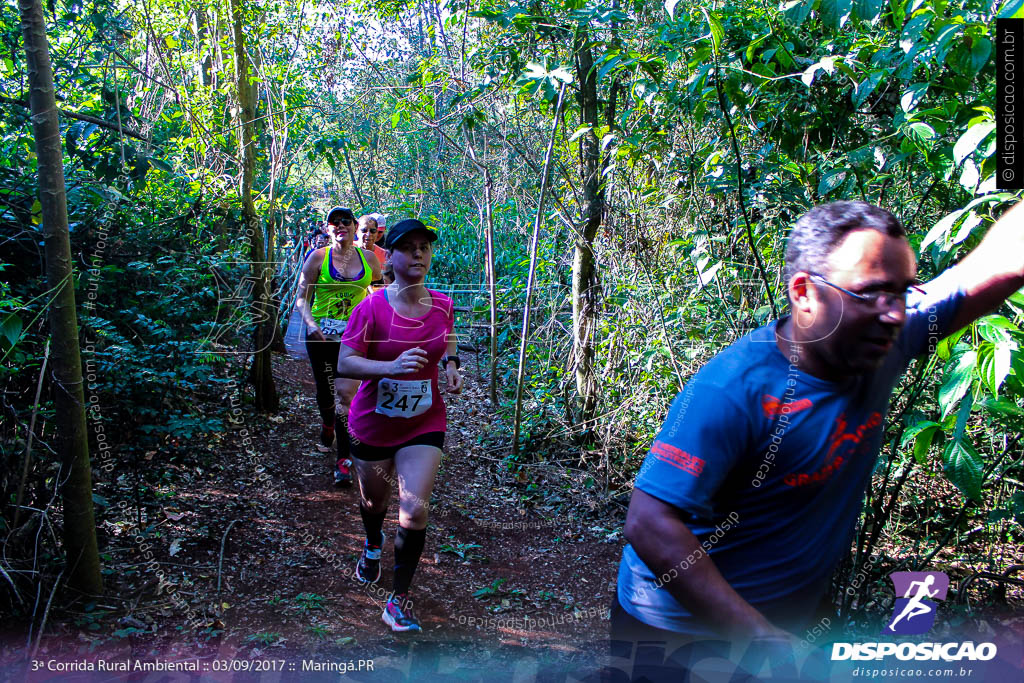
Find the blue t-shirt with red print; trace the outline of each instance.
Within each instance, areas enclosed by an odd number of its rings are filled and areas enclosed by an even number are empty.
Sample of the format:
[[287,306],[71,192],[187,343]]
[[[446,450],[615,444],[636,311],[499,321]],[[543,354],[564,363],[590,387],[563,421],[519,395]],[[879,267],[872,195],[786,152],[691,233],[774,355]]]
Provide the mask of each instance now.
[[[675,507],[729,584],[744,598],[779,626],[798,629],[812,616],[836,564],[847,554],[866,488],[879,453],[890,394],[910,361],[946,336],[963,292],[948,274],[928,283],[924,294],[910,297],[905,326],[880,368],[840,383],[822,380],[797,369],[776,346],[775,322],[749,333],[709,361],[678,394],[636,480],[635,487]],[[618,601],[628,613],[650,626],[683,633],[712,633],[672,597],[628,544],[618,572]],[[681,558],[677,571],[683,571],[700,557]]]

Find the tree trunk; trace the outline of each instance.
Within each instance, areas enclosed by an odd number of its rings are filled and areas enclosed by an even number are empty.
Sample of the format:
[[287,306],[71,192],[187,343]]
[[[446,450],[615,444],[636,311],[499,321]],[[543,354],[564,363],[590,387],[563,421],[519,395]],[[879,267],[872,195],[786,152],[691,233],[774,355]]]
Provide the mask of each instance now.
[[230,5],[234,43],[236,79],[240,112],[239,123],[242,166],[240,195],[242,202],[243,221],[250,246],[251,275],[254,279],[253,298],[253,311],[256,324],[253,340],[253,363],[250,374],[254,385],[256,409],[263,411],[277,411],[279,403],[272,373],[272,345],[277,324],[277,310],[272,301],[270,284],[274,268],[266,260],[263,229],[255,210],[252,190],[256,163],[255,126],[255,89],[250,80],[250,64],[243,31],[243,0],[231,0]]
[[212,62],[209,33],[206,18],[205,9],[201,7],[197,7],[194,11],[193,16],[193,29],[200,52],[200,63],[198,67],[201,85],[209,88],[212,84]]
[[493,216],[492,205],[492,180],[489,172],[486,168],[484,172],[485,212],[485,231],[486,251],[485,266],[489,298],[489,359],[488,394],[493,408],[497,408],[496,384],[497,362],[497,311]]
[[68,227],[62,143],[42,7],[39,0],[19,0],[19,6],[26,51],[30,90],[30,102],[38,162],[39,194],[41,204],[48,288],[54,293],[49,312],[52,341],[52,373],[55,395],[55,416],[58,451],[61,461],[59,476],[64,516],[64,539],[69,587],[85,593],[100,594],[103,589],[93,508],[91,476],[74,286],[74,277]]
[[[593,243],[602,221],[604,210],[604,190],[601,184],[600,142],[592,131],[581,137],[582,167],[585,206],[583,231],[576,238],[572,272],[572,284],[574,359],[577,391],[582,401],[581,421],[585,422],[593,418],[597,403],[599,388],[594,365],[595,352],[594,348],[598,311],[598,285]],[[578,96],[582,122],[595,128],[600,124],[598,105],[596,75],[593,69],[593,60],[587,34],[583,30],[577,39],[576,56],[577,81],[580,85]]]
[[530,258],[517,369],[517,378],[513,420],[513,440],[512,447],[513,455],[518,455],[522,404],[522,392],[525,373],[526,355],[529,333],[532,295],[535,283],[538,249],[545,197],[548,188],[550,167],[565,91],[564,82],[559,89],[558,99],[553,117],[554,121],[545,156],[541,180],[540,193],[531,237]]

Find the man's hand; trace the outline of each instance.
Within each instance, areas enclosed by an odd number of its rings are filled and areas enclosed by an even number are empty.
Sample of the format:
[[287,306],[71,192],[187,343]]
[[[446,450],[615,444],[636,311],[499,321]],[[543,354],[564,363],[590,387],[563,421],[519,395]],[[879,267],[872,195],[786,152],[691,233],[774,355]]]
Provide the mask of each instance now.
[[325,341],[327,340],[321,329],[318,327],[314,327],[311,331],[307,333],[307,338],[316,341]]

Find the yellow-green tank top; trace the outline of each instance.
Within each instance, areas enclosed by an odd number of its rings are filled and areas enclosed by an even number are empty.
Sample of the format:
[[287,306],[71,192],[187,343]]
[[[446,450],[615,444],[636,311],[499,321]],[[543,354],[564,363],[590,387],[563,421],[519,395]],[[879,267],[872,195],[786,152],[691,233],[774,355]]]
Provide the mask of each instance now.
[[323,261],[317,281],[314,286],[314,300],[310,311],[314,319],[331,318],[346,321],[351,311],[366,295],[368,287],[372,280],[372,273],[361,248],[353,246],[356,250],[361,261],[363,270],[362,276],[356,280],[337,280],[329,273],[333,249],[329,247]]

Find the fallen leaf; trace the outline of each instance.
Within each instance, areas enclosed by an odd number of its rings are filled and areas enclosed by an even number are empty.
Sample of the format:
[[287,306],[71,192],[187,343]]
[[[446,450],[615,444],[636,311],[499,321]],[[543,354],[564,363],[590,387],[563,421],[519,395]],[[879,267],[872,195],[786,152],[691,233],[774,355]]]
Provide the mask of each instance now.
[[173,557],[181,550],[182,539],[178,538],[174,538],[171,543],[169,550],[169,555]]

